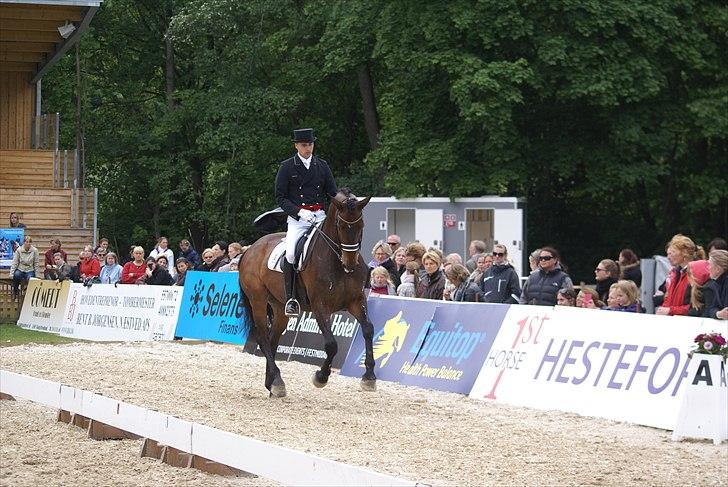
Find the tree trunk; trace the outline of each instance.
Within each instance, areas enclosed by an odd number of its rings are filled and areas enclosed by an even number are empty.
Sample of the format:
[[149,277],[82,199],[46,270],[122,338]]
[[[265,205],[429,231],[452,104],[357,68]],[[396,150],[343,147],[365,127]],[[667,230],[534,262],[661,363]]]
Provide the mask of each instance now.
[[379,126],[374,95],[372,79],[368,63],[365,63],[358,68],[358,83],[362,99],[362,103],[365,126],[371,149],[374,150],[378,147],[378,138]]
[[[189,160],[190,169],[189,173],[193,196],[198,209],[202,212],[204,205],[204,187],[203,176],[205,163],[198,155],[192,155]],[[207,229],[206,223],[200,218],[194,218],[191,223],[189,230],[193,244],[196,250],[201,254],[206,245]]]
[[155,203],[153,208],[152,223],[155,242],[161,237],[160,220],[160,205]]
[[174,97],[175,85],[175,71],[174,50],[171,38],[167,35],[165,39],[165,89],[168,108],[171,110],[176,109],[177,103]]
[[80,55],[80,42],[77,42],[75,46],[76,87],[76,149],[78,150],[79,160],[79,173],[76,177],[78,183],[78,187],[83,188],[85,187],[84,181],[85,177],[85,157],[84,142],[82,120],[82,91],[81,78]]

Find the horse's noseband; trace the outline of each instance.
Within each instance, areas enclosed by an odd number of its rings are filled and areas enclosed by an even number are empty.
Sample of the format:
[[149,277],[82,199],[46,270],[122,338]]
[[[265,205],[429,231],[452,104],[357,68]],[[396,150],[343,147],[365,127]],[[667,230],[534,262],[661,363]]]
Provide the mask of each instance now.
[[[355,253],[359,251],[361,247],[361,240],[356,243],[352,244],[340,243],[339,245],[343,253],[344,252]],[[363,214],[357,219],[353,221],[348,221],[341,217],[337,211],[337,228],[338,226],[338,221],[341,221],[345,223],[351,228],[351,224],[352,225],[362,220]],[[354,272],[348,270],[346,272]]]

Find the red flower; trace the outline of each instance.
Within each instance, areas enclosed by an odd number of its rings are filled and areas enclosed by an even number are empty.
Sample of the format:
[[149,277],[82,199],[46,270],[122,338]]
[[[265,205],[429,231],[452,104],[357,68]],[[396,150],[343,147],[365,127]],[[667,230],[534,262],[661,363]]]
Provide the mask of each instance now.
[[721,334],[715,334],[713,338],[714,338],[715,343],[722,346],[726,344],[726,341],[724,337],[723,338]]
[[699,342],[705,339],[705,335],[703,334],[699,334],[699,335],[695,337],[694,342]]

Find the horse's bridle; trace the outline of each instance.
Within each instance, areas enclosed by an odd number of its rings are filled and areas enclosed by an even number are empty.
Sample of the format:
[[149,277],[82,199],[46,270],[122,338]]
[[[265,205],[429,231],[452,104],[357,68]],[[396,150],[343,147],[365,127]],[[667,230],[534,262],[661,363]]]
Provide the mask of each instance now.
[[[361,239],[357,243],[353,244],[349,244],[341,243],[340,246],[342,252],[348,252],[352,253],[360,251],[361,246]],[[341,221],[347,224],[351,229],[351,225],[355,224],[362,220],[363,214],[357,219],[353,221],[348,221],[341,217],[337,209],[336,215],[337,219],[336,227],[339,228],[338,222]]]
[[[355,253],[359,251],[361,247],[361,240],[353,244],[337,243],[315,224],[314,227],[318,231],[319,235],[323,237],[328,246],[337,256],[342,264],[343,266],[343,252]],[[339,221],[343,222],[350,226],[362,220],[363,214],[357,219],[353,221],[348,221],[341,217],[337,209],[336,216],[336,224],[337,232],[338,234]],[[345,265],[344,268],[345,272],[349,273],[354,271],[347,269]]]

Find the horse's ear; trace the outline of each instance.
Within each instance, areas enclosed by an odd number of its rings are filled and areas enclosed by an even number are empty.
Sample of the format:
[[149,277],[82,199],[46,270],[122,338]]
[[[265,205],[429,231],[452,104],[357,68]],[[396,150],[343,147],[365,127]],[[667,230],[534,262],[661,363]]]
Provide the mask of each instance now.
[[368,204],[371,198],[371,196],[369,196],[359,201],[358,202],[357,204],[360,211]]

